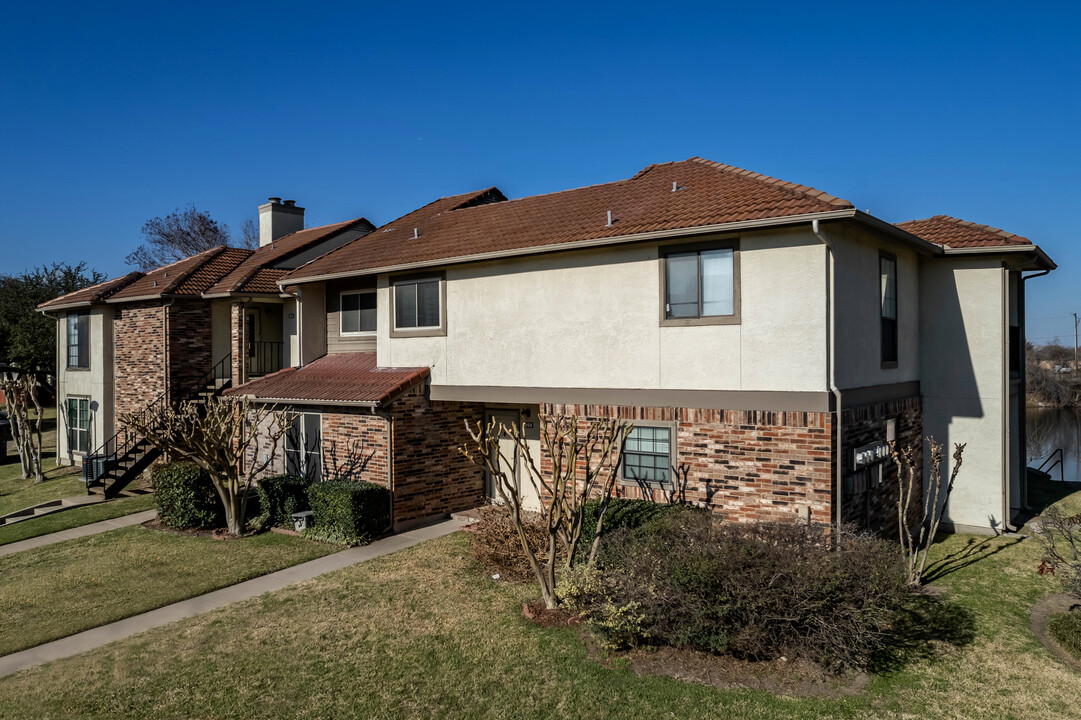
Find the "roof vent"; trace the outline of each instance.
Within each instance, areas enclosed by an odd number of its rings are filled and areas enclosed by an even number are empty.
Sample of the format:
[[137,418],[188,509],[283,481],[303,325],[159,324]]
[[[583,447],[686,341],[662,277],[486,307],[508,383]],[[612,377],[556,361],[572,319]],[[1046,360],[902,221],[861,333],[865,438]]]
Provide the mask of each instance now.
[[412,239],[418,239],[419,237],[419,229],[415,227],[414,228],[414,233]]
[[672,186],[671,192],[676,192],[679,190],[685,189],[685,187],[683,186],[679,186],[677,181],[673,181]]
[[607,222],[606,227],[611,227],[613,224],[612,210],[608,210],[607,213]]

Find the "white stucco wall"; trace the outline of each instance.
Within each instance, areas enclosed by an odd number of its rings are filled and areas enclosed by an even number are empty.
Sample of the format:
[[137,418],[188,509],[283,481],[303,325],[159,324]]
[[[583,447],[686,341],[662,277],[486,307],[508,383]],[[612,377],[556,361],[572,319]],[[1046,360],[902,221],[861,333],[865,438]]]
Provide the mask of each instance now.
[[[919,255],[905,247],[892,243],[869,231],[853,226],[834,223],[823,226],[823,230],[833,242],[835,274],[837,385],[843,389],[907,382],[920,379],[920,294]],[[882,367],[881,353],[880,255],[884,250],[897,258],[898,322],[898,356],[897,367]]]
[[946,446],[943,474],[951,472],[953,443],[967,443],[964,460],[947,514],[950,522],[984,528],[1000,528],[1003,521],[1003,454],[1009,426],[1004,420],[1005,345],[1004,274],[1000,260],[993,258],[969,259],[939,258],[921,264],[921,386],[924,396],[924,431]]
[[71,453],[68,446],[66,401],[70,397],[84,397],[90,400],[90,433],[89,444],[91,452],[114,433],[113,324],[113,307],[106,306],[90,309],[89,356],[89,368],[67,369],[67,352],[66,321],[62,313],[57,324],[57,383],[57,456],[59,464],[69,464],[81,462],[82,456]]
[[503,260],[447,268],[447,336],[392,338],[388,276],[379,277],[378,353],[380,366],[431,366],[433,384],[536,387],[804,391],[826,391],[825,247],[807,229],[746,233],[740,238],[741,318],[740,324],[662,328],[660,321],[661,291],[659,249],[656,243]]

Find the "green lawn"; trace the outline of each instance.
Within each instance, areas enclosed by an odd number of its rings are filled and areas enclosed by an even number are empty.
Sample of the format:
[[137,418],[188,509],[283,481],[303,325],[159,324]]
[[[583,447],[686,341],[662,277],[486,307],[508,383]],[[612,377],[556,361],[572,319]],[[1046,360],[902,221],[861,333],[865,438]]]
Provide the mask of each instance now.
[[82,481],[77,468],[65,466],[57,468],[55,460],[56,438],[56,409],[46,407],[43,416],[43,437],[42,462],[47,480],[42,483],[35,483],[33,479],[22,480],[21,475],[21,467],[17,455],[13,453],[14,445],[10,445],[12,452],[7,458],[7,462],[0,465],[0,516],[50,500],[86,494],[86,486]]
[[534,588],[492,582],[472,560],[465,536],[460,533],[122,641],[101,649],[0,680],[0,717],[141,718],[726,718],[994,718],[1036,720],[1078,717],[1081,678],[1054,661],[1028,630],[1028,609],[1041,595],[1059,590],[1054,579],[1035,574],[1039,551],[1036,541],[952,536],[936,545],[933,556],[940,561],[936,583],[952,595],[956,614],[968,617],[972,638],[960,647],[943,645],[936,654],[913,654],[906,665],[876,676],[863,694],[839,699],[782,697],[759,691],[718,689],[604,667],[592,659],[571,630],[538,628],[521,618],[521,602],[537,594]]
[[270,533],[234,540],[221,540],[176,535],[134,526],[0,557],[0,656],[127,617],[328,554],[339,548],[288,536]]
[[95,522],[114,518],[154,508],[154,496],[150,494],[131,497],[121,497],[102,503],[76,508],[22,521],[9,526],[0,527],[0,546],[10,543]]

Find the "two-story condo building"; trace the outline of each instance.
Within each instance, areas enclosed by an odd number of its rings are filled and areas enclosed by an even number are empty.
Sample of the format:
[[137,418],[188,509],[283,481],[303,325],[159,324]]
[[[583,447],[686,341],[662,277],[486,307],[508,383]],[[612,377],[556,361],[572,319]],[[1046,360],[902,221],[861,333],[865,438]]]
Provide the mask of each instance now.
[[494,417],[523,424],[541,457],[538,417],[547,414],[626,418],[635,424],[621,471],[621,493],[633,496],[665,482],[684,485],[686,496],[737,520],[802,518],[824,523],[851,522],[888,533],[895,526],[896,473],[882,449],[889,440],[918,443],[926,433],[947,444],[966,442],[965,463],[947,515],[954,527],[1001,531],[1025,504],[1023,355],[1025,271],[1043,274],[1056,266],[1035,244],[1019,236],[944,216],[892,225],[821,191],[693,157],[683,162],[651,165],[628,180],[510,201],[496,188],[442,198],[281,275],[276,284],[296,302],[296,324],[287,324],[283,341],[295,349],[286,368],[228,390],[300,412],[280,469],[318,468],[320,447],[364,441],[364,478],[391,488],[398,527],[474,506],[493,493],[482,473],[455,451],[468,440],[464,424]]

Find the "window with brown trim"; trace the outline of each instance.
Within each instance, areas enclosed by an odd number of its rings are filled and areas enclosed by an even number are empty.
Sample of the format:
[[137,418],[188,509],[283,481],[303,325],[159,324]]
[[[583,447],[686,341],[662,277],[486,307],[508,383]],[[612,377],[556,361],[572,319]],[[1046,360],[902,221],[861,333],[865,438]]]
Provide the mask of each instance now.
[[885,365],[896,364],[898,360],[898,301],[897,278],[897,262],[894,256],[884,253],[880,254],[880,294],[881,362]]
[[735,240],[684,246],[661,246],[663,294],[662,323],[674,325],[736,323],[739,319],[739,251]]
[[66,323],[67,368],[89,368],[89,335],[90,317],[88,312],[75,312],[66,314]]

